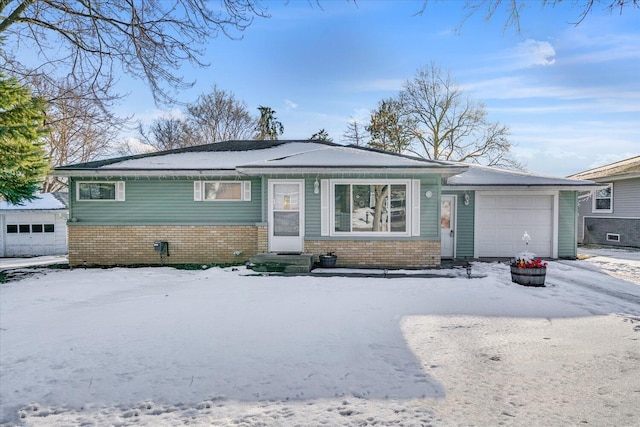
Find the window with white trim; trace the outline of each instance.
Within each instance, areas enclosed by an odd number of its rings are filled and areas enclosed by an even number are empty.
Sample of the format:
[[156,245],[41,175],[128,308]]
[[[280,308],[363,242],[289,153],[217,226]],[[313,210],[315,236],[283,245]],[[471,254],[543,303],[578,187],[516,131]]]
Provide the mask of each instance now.
[[251,181],[194,181],[194,201],[251,201]]
[[[329,210],[328,215],[330,222],[330,235],[410,235],[414,227],[411,221],[412,213],[412,180],[331,180],[330,185],[322,188],[330,187],[330,195],[323,203],[329,202]],[[419,181],[414,184],[419,189]],[[415,212],[419,215],[419,211]]]
[[609,213],[613,212],[613,183],[608,183],[606,188],[599,189],[593,191],[593,207],[592,212],[598,212]]
[[76,200],[81,201],[125,201],[125,184],[123,181],[113,182],[95,182],[77,182],[76,187]]

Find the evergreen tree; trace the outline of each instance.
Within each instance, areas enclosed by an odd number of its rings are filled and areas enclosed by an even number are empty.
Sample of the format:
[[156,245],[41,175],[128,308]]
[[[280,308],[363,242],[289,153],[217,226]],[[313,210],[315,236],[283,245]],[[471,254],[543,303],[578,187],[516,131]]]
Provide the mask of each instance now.
[[316,133],[315,133],[311,136],[310,140],[318,140],[322,141],[333,142],[333,140],[325,129],[321,129]]
[[44,127],[45,121],[45,104],[42,99],[32,97],[31,92],[28,88],[24,87],[14,78],[8,78],[0,73],[0,197],[14,204],[18,204],[24,200],[30,200],[34,198],[34,192],[38,190],[38,184],[42,182],[48,170],[48,162],[45,156],[45,151],[42,145],[41,138],[46,132]]
[[365,128],[370,135],[370,139],[368,146],[376,149],[398,153],[403,153],[409,145],[410,141],[408,134],[409,123],[404,122],[399,112],[400,107],[397,101],[393,99],[385,99],[379,103],[378,109],[371,114],[370,123]]
[[279,135],[282,135],[284,131],[284,127],[281,122],[276,119],[276,111],[267,106],[259,106],[260,116],[256,129],[256,133],[253,139],[260,140],[277,140]]

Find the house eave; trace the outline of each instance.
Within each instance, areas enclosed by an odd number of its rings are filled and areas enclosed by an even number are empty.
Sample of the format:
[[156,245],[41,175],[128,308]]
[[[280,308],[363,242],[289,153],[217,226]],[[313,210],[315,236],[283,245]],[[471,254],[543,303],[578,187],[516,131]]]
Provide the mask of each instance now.
[[494,184],[488,185],[472,185],[467,184],[463,185],[442,185],[442,191],[518,191],[526,189],[565,191],[589,191],[598,188],[602,188],[602,185],[595,184],[573,185],[566,185],[556,184],[558,185],[542,184],[538,185],[534,184],[502,184],[498,185]]
[[589,178],[585,178],[587,179],[601,183],[605,183],[609,182],[625,180],[640,178],[640,173],[628,173],[630,174],[625,174],[608,176],[604,176]]
[[57,168],[49,174],[53,176],[78,177],[82,178],[97,177],[107,178],[120,177],[186,177],[209,176],[232,176],[236,177],[241,175],[237,170],[231,169],[117,169],[113,168],[93,169],[74,169],[76,168],[63,169]]
[[439,175],[445,178],[459,174],[465,171],[466,167],[447,167],[425,168],[409,166],[408,167],[354,166],[346,166],[334,167],[328,166],[306,167],[274,167],[252,166],[243,166],[237,168],[238,172],[249,176],[272,175],[309,174],[327,175],[336,174],[349,174],[368,173],[401,175],[412,174],[434,174]]
[[130,169],[102,168],[98,169],[90,168],[86,169],[74,168],[57,168],[51,172],[51,176],[58,176],[88,178],[140,177],[184,177],[213,176],[246,176],[306,174],[320,174],[327,175],[334,174],[377,173],[398,175],[411,174],[436,174],[446,178],[463,172],[467,169],[463,167],[422,168],[416,167],[380,167],[372,166],[366,167],[358,166],[332,167],[328,166],[310,167],[266,167],[242,166],[235,169]]

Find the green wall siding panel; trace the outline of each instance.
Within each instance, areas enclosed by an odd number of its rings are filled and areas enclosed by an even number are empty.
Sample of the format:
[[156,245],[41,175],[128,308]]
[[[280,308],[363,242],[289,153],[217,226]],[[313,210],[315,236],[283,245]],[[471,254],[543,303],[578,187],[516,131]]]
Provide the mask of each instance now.
[[576,234],[577,226],[577,191],[559,191],[559,207],[558,258],[575,258],[577,255],[577,238]]
[[[121,223],[132,224],[225,224],[259,223],[267,221],[268,203],[268,179],[305,179],[305,235],[309,238],[319,238],[321,233],[321,194],[314,194],[313,189],[316,176],[289,175],[283,176],[277,175],[249,179],[252,183],[252,201],[214,202],[208,201],[194,202],[193,197],[193,179],[158,179],[154,178],[124,179],[126,187],[126,200],[122,202],[109,201],[101,202],[75,201],[75,181],[90,181],[86,179],[72,179],[70,203],[71,215],[80,223],[105,224]],[[421,238],[432,240],[439,239],[440,177],[436,175],[424,176],[405,175],[390,177],[404,179],[420,179]],[[365,176],[359,174],[350,176],[346,175],[339,178],[370,179],[384,179],[391,178],[385,174],[373,174]],[[333,178],[329,176],[317,176],[318,181]],[[425,194],[428,189],[433,193],[432,198],[426,198]],[[217,178],[208,178],[205,180],[217,180]]]
[[[251,179],[251,201],[193,201],[194,180],[184,179],[142,179],[125,179],[125,202],[107,201],[75,201],[75,180],[71,181],[73,191],[70,195],[71,203],[71,217],[76,218],[79,223],[86,222],[101,224],[123,223],[130,224],[209,224],[226,223],[233,224],[256,223],[261,221],[261,179]],[[208,178],[209,181],[217,178]]]
[[475,203],[475,192],[471,191],[466,192],[469,196],[469,205],[464,205],[464,191],[448,191],[444,190],[442,195],[457,195],[456,242],[456,258],[474,258],[474,225]]
[[[313,178],[307,178],[305,181],[305,237],[319,237],[321,233],[321,194],[314,194],[314,187],[315,177]],[[327,179],[322,177],[318,177],[318,183],[322,179]]]

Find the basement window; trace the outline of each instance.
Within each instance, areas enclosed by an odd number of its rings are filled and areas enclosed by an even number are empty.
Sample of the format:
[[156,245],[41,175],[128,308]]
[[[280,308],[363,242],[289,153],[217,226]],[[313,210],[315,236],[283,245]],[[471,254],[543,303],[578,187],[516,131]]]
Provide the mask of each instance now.
[[619,234],[607,233],[606,236],[606,240],[609,241],[616,242],[620,242],[620,236]]

